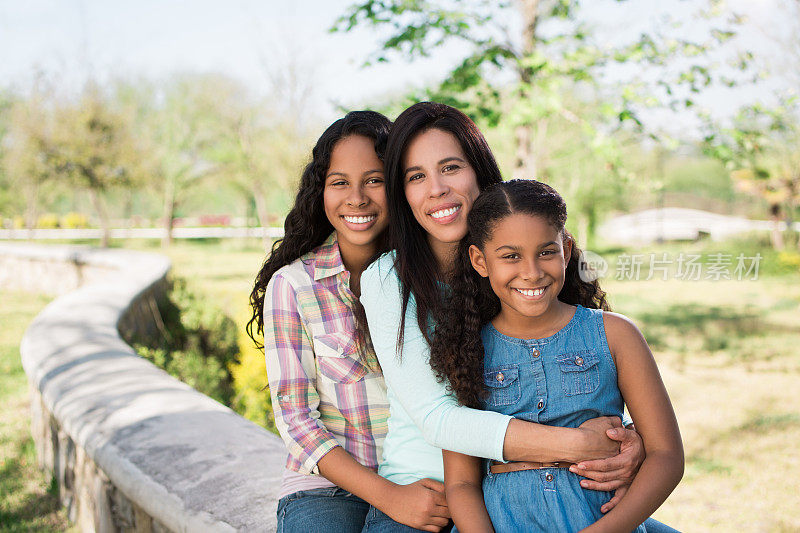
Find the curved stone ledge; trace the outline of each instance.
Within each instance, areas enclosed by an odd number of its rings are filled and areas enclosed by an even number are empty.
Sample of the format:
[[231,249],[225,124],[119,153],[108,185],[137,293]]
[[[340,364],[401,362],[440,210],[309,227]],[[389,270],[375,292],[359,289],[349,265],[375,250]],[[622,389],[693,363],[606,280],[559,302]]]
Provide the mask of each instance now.
[[118,328],[139,334],[154,330],[154,301],[163,293],[170,262],[163,256],[128,251],[10,245],[0,243],[0,258],[54,264],[71,263],[94,268],[95,278],[76,290],[54,300],[32,321],[21,343],[22,362],[31,384],[32,428],[41,463],[58,477],[62,500],[81,529],[100,531],[274,531],[276,499],[286,452],[278,438],[174,378],[134,353],[121,337]]

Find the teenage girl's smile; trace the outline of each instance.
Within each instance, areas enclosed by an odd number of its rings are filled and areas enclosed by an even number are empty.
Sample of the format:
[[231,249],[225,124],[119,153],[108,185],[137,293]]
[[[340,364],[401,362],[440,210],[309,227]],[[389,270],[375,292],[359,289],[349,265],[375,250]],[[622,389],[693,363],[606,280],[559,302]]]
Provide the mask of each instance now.
[[457,244],[466,234],[466,215],[480,191],[476,175],[456,137],[448,132],[433,128],[418,134],[408,145],[403,162],[406,199],[416,220],[428,234],[429,241],[434,250],[443,246]]
[[388,224],[388,215],[383,164],[376,154],[373,140],[359,135],[351,135],[338,141],[331,152],[330,164],[326,175],[323,200],[326,216],[337,232],[340,249],[365,246],[374,248],[379,237]]

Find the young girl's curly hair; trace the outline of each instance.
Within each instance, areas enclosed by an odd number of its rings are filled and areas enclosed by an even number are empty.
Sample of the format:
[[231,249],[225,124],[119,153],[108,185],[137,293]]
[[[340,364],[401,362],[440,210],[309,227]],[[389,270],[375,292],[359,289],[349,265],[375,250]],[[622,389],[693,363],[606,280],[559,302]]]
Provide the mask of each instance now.
[[[560,232],[564,240],[573,240],[565,228],[567,212],[564,200],[552,187],[534,180],[512,180],[491,186],[479,195],[467,216],[468,232],[459,245],[453,275],[444,305],[437,309],[435,320],[436,326],[432,341],[430,363],[440,381],[447,380],[460,404],[479,408],[485,395],[484,379],[484,350],[480,335],[482,327],[500,312],[500,302],[490,285],[488,278],[481,277],[473,268],[469,256],[469,247],[474,245],[483,250],[497,223],[512,214],[520,213],[542,217]],[[579,274],[581,252],[574,244],[566,269],[564,285],[558,296],[562,302],[592,308],[609,310],[604,292],[596,281],[584,281]]]

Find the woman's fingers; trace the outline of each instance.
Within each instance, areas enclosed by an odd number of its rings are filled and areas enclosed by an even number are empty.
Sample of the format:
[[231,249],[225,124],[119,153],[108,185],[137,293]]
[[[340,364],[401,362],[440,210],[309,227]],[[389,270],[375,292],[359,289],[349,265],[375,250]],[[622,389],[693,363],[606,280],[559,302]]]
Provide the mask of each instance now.
[[628,482],[620,480],[614,480],[603,482],[599,482],[588,479],[580,480],[581,487],[591,490],[600,491],[612,491],[624,486],[628,486],[630,484]]

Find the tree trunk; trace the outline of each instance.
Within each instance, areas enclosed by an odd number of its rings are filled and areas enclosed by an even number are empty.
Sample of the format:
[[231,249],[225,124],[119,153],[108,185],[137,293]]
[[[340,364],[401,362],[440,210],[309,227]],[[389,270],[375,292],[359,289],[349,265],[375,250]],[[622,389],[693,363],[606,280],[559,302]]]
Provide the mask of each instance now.
[[167,179],[165,185],[164,198],[162,214],[163,227],[164,233],[162,237],[162,248],[167,248],[172,244],[173,238],[172,233],[174,222],[174,215],[176,206],[175,195],[175,190],[174,181]]
[[783,235],[780,228],[781,222],[781,218],[780,214],[781,210],[779,204],[774,204],[770,206],[770,218],[773,224],[771,234],[771,243],[774,249],[778,251],[784,250],[785,245]]
[[260,225],[265,230],[262,235],[262,239],[265,249],[269,249],[270,243],[270,237],[266,234],[266,230],[269,226],[269,222],[268,218],[269,214],[267,206],[267,196],[263,188],[260,184],[256,184],[253,188],[253,195],[256,206],[257,215]]
[[[538,170],[534,150],[532,149],[533,135],[532,131],[533,125],[529,123],[525,123],[516,127],[514,134],[516,147],[515,166],[512,177],[524,179],[533,179],[537,178]],[[518,9],[522,18],[522,51],[520,59],[528,57],[534,52],[536,43],[536,28],[538,20],[538,14],[539,0],[518,0]],[[518,70],[520,85],[518,97],[523,101],[531,98],[531,86],[533,79],[533,72],[530,67],[520,66]]]
[[110,245],[110,223],[104,203],[99,191],[94,188],[89,188],[89,192],[90,200],[94,207],[99,217],[102,230],[101,247],[106,248]]
[[26,205],[24,219],[24,225],[27,230],[32,230],[36,227],[38,212],[38,192],[39,188],[38,184],[34,184],[30,187],[26,187]]

